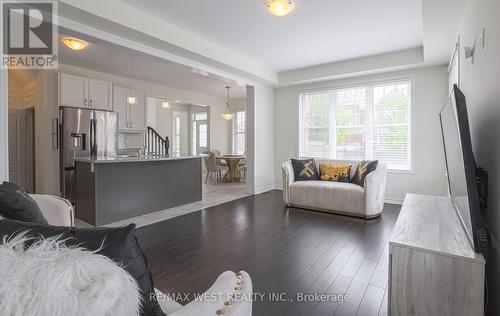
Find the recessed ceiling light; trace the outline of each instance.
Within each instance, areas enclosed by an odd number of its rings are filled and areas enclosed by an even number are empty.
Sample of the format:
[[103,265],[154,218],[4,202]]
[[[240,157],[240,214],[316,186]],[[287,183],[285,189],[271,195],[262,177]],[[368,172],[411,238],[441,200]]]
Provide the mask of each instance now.
[[294,6],[295,5],[293,0],[267,0],[267,6],[269,11],[274,15],[279,16],[283,16],[289,13],[293,10]]
[[85,49],[88,45],[88,43],[82,40],[74,38],[65,38],[63,41],[65,45],[71,49],[76,50],[80,50]]

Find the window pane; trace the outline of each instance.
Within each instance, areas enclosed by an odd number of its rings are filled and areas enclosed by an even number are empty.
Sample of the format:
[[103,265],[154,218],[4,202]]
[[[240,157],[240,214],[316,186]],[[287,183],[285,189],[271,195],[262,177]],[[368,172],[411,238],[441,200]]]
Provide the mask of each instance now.
[[207,147],[207,135],[208,137],[207,130],[207,124],[200,124],[198,125],[199,131],[199,139],[200,147]]
[[234,113],[233,126],[233,154],[244,154],[245,150],[246,126],[246,111],[238,111]]
[[330,126],[331,94],[330,92],[322,92],[318,93],[303,94],[301,113],[301,125],[302,131],[300,139],[300,146],[299,150],[301,156],[316,157],[330,157],[330,136],[329,130]]
[[409,128],[410,100],[410,82],[396,84],[382,85],[374,87],[374,117],[373,140],[373,158],[386,162],[392,169],[410,169],[410,152],[409,148],[410,138]]

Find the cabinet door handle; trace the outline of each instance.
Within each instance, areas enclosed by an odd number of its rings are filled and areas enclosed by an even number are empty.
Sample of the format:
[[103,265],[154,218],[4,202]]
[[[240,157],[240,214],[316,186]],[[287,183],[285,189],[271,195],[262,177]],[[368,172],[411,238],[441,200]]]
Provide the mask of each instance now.
[[93,100],[91,98],[90,101],[90,105],[92,105]]
[[131,124],[131,128],[133,128],[133,122],[129,123]]
[[84,98],[84,105],[87,105],[87,98]]

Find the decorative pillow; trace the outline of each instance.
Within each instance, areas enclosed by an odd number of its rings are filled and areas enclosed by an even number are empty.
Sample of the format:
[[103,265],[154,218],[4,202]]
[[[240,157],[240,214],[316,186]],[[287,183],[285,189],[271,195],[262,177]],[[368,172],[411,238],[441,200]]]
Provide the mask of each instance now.
[[101,315],[114,316],[135,316],[139,315],[141,299],[137,285],[132,276],[106,256],[100,255],[82,248],[66,246],[62,240],[55,236],[45,239],[36,238],[36,242],[22,233],[8,239],[0,246],[0,295],[0,308],[2,315],[41,315],[64,316],[70,315],[89,316]]
[[361,161],[358,166],[356,171],[352,179],[351,178],[351,183],[353,183],[359,185],[363,187],[364,185],[364,180],[365,178],[368,174],[376,169],[378,162],[377,160],[373,161]]
[[320,175],[320,179],[326,181],[345,182],[349,182],[350,175],[350,171],[352,166],[348,164],[324,163],[319,164]]
[[66,246],[76,246],[85,248],[89,250],[105,256],[109,258],[122,267],[135,279],[140,290],[142,304],[140,316],[164,316],[156,298],[152,277],[146,258],[139,246],[135,233],[135,225],[131,224],[125,227],[115,228],[106,228],[102,227],[94,228],[80,228],[44,225],[4,219],[0,221],[0,238],[7,236],[11,237],[27,230],[26,237],[40,237],[47,238],[55,236],[60,236]]
[[319,179],[314,159],[307,159],[301,160],[295,159],[291,159],[291,161],[294,173],[294,177],[295,181],[317,180]]
[[43,224],[48,224],[37,203],[21,188],[17,184],[9,182],[4,182],[0,186],[0,215],[4,218],[28,222]]

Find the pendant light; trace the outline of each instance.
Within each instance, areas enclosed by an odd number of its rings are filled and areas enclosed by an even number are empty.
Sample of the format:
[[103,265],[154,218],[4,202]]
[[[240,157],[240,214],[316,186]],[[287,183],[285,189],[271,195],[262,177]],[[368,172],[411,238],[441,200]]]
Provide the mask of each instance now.
[[[136,104],[137,102],[137,100],[135,96],[128,96],[127,101],[130,104]],[[133,74],[134,70],[134,57],[132,54],[131,59],[131,71]]]
[[[165,101],[163,101],[161,106],[166,109],[170,108],[170,104],[166,98],[163,100]],[[165,95],[166,97],[167,92],[166,94],[166,88],[168,80],[167,77],[167,65],[165,62],[165,83],[164,81],[165,87]]]
[[226,120],[228,121],[233,119],[233,114],[231,109],[229,95],[229,91],[230,87],[228,86],[226,86],[227,92],[227,97],[226,108],[224,114],[222,114],[222,118],[223,116],[224,120]]

